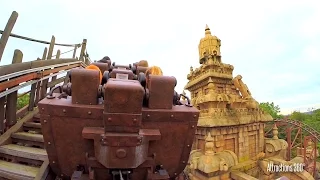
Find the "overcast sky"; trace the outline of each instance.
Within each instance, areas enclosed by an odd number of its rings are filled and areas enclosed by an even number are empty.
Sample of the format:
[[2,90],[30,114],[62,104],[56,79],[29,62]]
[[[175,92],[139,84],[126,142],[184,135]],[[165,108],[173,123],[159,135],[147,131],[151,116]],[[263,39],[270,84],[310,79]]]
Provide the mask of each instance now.
[[[198,47],[199,41],[204,35],[205,24],[209,24],[212,33],[220,38],[222,44],[221,49],[223,62],[234,65],[234,76],[240,73],[255,99],[261,102],[273,102],[281,107],[283,113],[315,107],[320,107],[320,73],[319,69],[320,61],[320,0],[302,1],[271,0],[267,1],[216,1],[212,0],[206,1],[149,1],[130,0],[124,1],[78,1],[59,1],[11,0],[1,2],[0,11],[0,29],[4,29],[8,19],[14,10],[20,14],[12,33],[39,39],[50,41],[51,35],[55,35],[57,43],[80,43],[84,37],[88,39],[87,50],[92,60],[99,59],[106,55],[119,64],[127,64],[144,59],[148,60],[151,65],[156,65],[162,68],[165,75],[174,75],[178,80],[177,91],[181,93],[187,81],[186,77],[190,66],[199,67]],[[24,54],[24,61],[30,61],[42,56],[44,45],[10,38],[0,65],[11,63],[14,49],[21,49]],[[71,53],[61,57],[72,57]],[[59,48],[63,52],[69,48]]]

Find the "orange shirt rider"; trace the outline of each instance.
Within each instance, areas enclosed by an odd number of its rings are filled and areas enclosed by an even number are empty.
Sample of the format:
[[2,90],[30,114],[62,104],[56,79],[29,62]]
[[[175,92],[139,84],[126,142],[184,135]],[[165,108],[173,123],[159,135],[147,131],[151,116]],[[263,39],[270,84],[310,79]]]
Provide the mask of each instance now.
[[96,66],[91,64],[91,65],[88,66],[84,69],[93,70],[98,70],[99,72],[99,81],[100,79],[99,84],[101,84],[102,80],[102,74],[100,68]]

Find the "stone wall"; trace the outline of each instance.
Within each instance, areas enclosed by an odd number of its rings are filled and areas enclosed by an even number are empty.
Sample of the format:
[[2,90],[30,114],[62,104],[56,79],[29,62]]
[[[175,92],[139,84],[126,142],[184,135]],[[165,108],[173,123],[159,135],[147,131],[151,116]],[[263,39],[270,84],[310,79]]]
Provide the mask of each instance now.
[[224,150],[229,150],[233,152],[237,155],[239,163],[255,157],[259,152],[263,152],[264,142],[264,123],[252,123],[250,124],[236,126],[222,127],[210,127],[212,128],[204,127],[198,127],[196,133],[193,149],[204,149],[206,135],[207,135],[209,131],[214,139],[214,152],[220,152]]

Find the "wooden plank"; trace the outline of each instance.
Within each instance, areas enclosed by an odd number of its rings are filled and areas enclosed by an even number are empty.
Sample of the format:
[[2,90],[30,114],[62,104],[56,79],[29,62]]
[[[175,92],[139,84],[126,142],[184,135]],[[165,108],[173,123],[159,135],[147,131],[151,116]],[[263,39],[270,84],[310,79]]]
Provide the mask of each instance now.
[[9,179],[14,179],[33,180],[36,176],[38,173],[40,168],[23,165],[9,162],[4,161],[0,160],[0,177],[3,177]]
[[13,78],[8,81],[3,81],[5,82],[0,83],[0,91],[3,91],[7,89],[7,88],[11,88],[20,84],[24,82],[31,81],[29,80],[37,79],[39,76],[39,74],[35,72],[33,73],[27,74],[19,77]]
[[28,121],[32,119],[34,115],[38,113],[39,111],[37,107],[35,110],[29,113],[19,121],[7,131],[2,135],[0,137],[0,145],[4,145],[10,143],[11,139],[11,134],[12,134],[20,130],[22,130],[23,126],[23,123]]
[[42,160],[43,161],[47,159],[47,153],[45,149],[36,148],[23,146],[18,145],[14,144],[10,144],[6,145],[0,146],[0,153],[1,153],[13,156],[20,157],[28,159],[38,160]]
[[31,141],[40,142],[44,142],[43,135],[39,134],[34,134],[26,132],[15,132],[17,133],[13,133],[11,136],[12,138],[24,140]]
[[39,101],[40,101],[40,93],[41,85],[41,81],[39,81],[38,83],[37,81],[36,87],[36,91],[35,96],[36,94],[34,105],[35,108],[37,106]]
[[42,128],[41,123],[29,122],[25,122],[23,126],[28,127],[36,128],[41,129]]
[[80,62],[78,63],[77,63],[70,65],[62,66],[58,68],[51,69],[43,71],[43,76],[46,76],[51,74],[52,73],[56,73],[63,70],[67,70],[81,66]]
[[[49,79],[46,79],[42,81],[41,85],[40,96],[40,100],[44,98],[45,98],[46,94],[47,94],[48,86]],[[55,38],[56,37],[52,36],[51,41],[48,52],[47,59],[51,59],[52,57],[54,47],[55,43]]]
[[4,107],[6,99],[6,96],[2,97],[0,99],[0,134],[3,134],[4,132],[4,127],[5,113],[5,109]]
[[[60,57],[60,50],[57,50],[56,59],[59,59]],[[57,78],[57,76],[53,76],[51,80],[51,82],[56,80]],[[53,87],[50,87],[48,84],[48,86],[50,89],[51,91]]]
[[49,163],[48,159],[46,160],[45,160],[40,168],[38,173],[36,177],[35,176],[34,180],[46,180],[47,177],[49,173],[50,169]]
[[6,45],[13,28],[15,24],[18,17],[18,13],[15,11],[13,11],[8,21],[4,30],[0,39],[0,63],[4,52],[4,50]]
[[25,106],[17,111],[16,114],[16,116],[17,120],[18,120],[23,117],[25,116],[28,111],[28,105]]
[[28,111],[33,111],[35,102],[36,89],[37,85],[36,83],[35,83],[31,85],[31,88],[29,100]]
[[20,71],[27,70],[35,68],[40,68],[40,67],[56,65],[65,63],[69,63],[78,61],[77,59],[73,59],[70,58],[66,59],[61,59],[55,60],[57,59],[51,60],[39,60],[41,61],[36,60],[27,62],[23,62],[18,64],[12,64],[8,65],[0,66],[0,76],[1,76],[13,73]]
[[58,84],[64,82],[65,78],[66,77],[63,77],[59,78],[55,80],[48,83],[48,87],[53,87]]
[[[9,128],[15,124],[16,124],[17,120],[16,116],[17,106],[17,91],[16,91],[7,95],[6,113],[6,121],[7,125]],[[14,52],[13,61],[12,59],[12,64],[16,64],[21,63],[23,58],[23,54],[20,50],[16,49]]]
[[84,60],[84,56],[86,48],[87,40],[88,39],[83,39],[83,41],[81,47],[80,55],[79,60],[85,63]]

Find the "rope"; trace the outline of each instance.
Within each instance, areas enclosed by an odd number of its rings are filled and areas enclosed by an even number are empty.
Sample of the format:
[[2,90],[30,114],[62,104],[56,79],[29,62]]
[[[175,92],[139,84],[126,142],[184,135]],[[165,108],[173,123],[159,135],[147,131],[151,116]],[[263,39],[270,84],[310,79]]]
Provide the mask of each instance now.
[[[38,40],[22,36],[11,33],[10,36],[13,37],[22,39],[26,40],[40,43],[45,44],[50,44],[50,42],[46,41]],[[80,44],[65,44],[55,43],[55,45],[60,46],[72,47],[76,47],[76,46],[78,47],[82,45]],[[2,30],[0,30],[0,34],[3,34],[4,31]]]
[[[68,53],[72,51],[74,51],[74,49],[71,49],[62,53],[60,53],[60,55]],[[58,54],[54,55],[53,54],[52,58],[56,57],[57,55]],[[77,46],[77,48],[78,48],[78,47]]]

